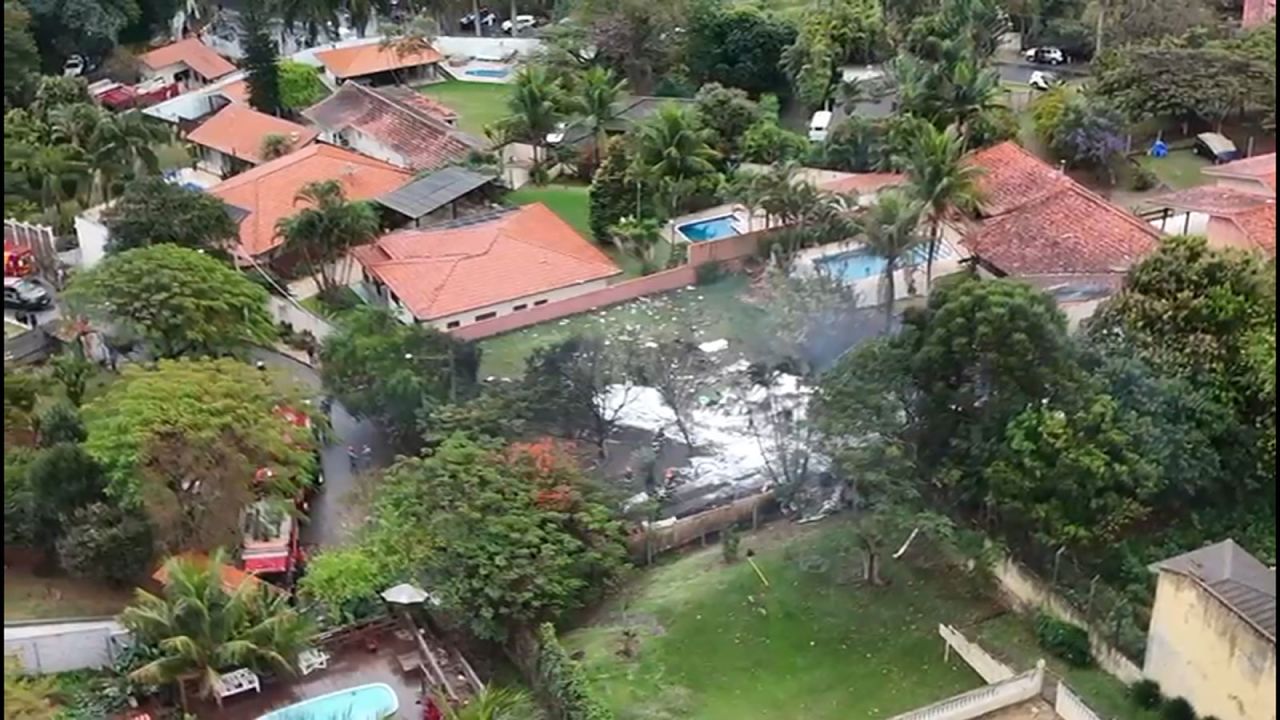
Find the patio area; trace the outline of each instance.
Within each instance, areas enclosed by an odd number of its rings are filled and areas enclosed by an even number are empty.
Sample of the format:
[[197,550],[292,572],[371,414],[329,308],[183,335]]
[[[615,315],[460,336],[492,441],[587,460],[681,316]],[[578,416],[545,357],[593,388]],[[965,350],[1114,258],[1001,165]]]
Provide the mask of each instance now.
[[221,709],[212,700],[193,703],[192,708],[200,719],[255,720],[265,713],[324,695],[363,685],[382,683],[392,688],[400,704],[395,718],[421,718],[421,708],[417,703],[422,694],[423,676],[418,670],[403,672],[399,656],[415,652],[415,644],[407,633],[387,632],[377,636],[376,650],[371,650],[362,643],[352,643],[336,649],[328,649],[331,656],[326,669],[319,669],[304,677],[272,679],[263,678],[262,693],[248,692],[224,699]]

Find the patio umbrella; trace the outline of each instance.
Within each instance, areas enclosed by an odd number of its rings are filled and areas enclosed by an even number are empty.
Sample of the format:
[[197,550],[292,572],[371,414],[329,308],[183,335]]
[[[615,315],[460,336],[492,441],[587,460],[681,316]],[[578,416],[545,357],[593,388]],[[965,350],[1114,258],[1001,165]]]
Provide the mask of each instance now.
[[390,603],[404,605],[410,605],[423,603],[432,597],[428,592],[418,587],[408,583],[402,583],[381,593],[381,597],[386,601]]

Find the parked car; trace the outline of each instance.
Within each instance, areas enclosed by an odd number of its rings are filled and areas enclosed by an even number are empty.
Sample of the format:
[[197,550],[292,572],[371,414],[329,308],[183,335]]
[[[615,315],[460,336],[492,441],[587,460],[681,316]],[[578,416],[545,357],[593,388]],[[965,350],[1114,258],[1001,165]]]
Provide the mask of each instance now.
[[1055,47],[1047,46],[1031,48],[1023,51],[1023,57],[1026,61],[1038,64],[1058,65],[1067,63],[1067,57],[1065,53],[1062,49]]
[[823,142],[827,139],[828,133],[833,117],[832,111],[827,110],[822,110],[814,113],[810,121],[808,131],[808,137],[811,142]]
[[44,310],[51,306],[53,302],[53,297],[49,290],[39,283],[29,278],[5,276],[4,281],[4,303],[5,307],[31,311]]
[[63,70],[63,76],[68,77],[78,77],[84,74],[88,69],[85,59],[80,54],[73,54],[68,57],[64,63]]
[[512,19],[508,19],[503,22],[501,27],[503,32],[509,34],[513,34],[517,31],[522,31],[534,28],[538,23],[537,18],[532,15],[517,15]]
[[1028,84],[1032,89],[1040,91],[1047,91],[1061,82],[1058,76],[1054,73],[1043,71],[1035,71],[1031,73]]
[[1208,132],[1197,135],[1195,145],[1195,152],[1219,164],[1233,161],[1241,157],[1241,153],[1233,142],[1228,138],[1218,133]]

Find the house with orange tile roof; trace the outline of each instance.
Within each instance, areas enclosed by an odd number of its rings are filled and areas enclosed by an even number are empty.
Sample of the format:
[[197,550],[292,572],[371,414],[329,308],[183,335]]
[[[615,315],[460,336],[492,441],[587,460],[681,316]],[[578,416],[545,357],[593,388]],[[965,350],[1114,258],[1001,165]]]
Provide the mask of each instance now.
[[982,199],[977,213],[971,216],[954,218],[948,225],[946,238],[965,247],[980,271],[996,276],[1020,278],[1054,295],[1073,322],[1088,316],[1103,299],[1119,289],[1129,268],[1158,248],[1160,235],[1157,229],[1135,215],[1105,200],[1012,141],[974,152],[969,161],[981,171],[977,184]]
[[296,195],[306,184],[334,179],[343,185],[349,200],[370,200],[399,187],[412,179],[412,174],[389,164],[340,148],[318,143],[313,143],[284,157],[266,162],[210,188],[207,192],[221,199],[240,216],[239,239],[235,254],[240,261],[269,260],[278,256],[283,241],[276,232],[276,222],[297,212]]
[[425,47],[416,51],[406,53],[390,47],[383,47],[379,39],[366,43],[315,52],[316,59],[323,65],[326,78],[332,87],[348,81],[353,81],[368,85],[418,85],[442,79],[438,65],[443,59],[443,55],[432,47]]
[[321,138],[325,141],[398,166],[420,172],[432,170],[466,160],[472,154],[487,147],[487,143],[456,129],[457,113],[450,108],[411,89],[402,87],[371,88],[357,83],[345,83],[337,92],[304,111],[303,115],[322,131]]
[[1276,193],[1276,153],[1256,156],[1202,169],[1201,173],[1214,179],[1218,185],[1223,185],[1246,191],[1266,194],[1274,197]]
[[233,102],[206,119],[186,136],[186,140],[197,147],[197,164],[199,168],[223,178],[242,172],[265,161],[264,148],[271,136],[278,136],[287,139],[289,152],[301,149],[314,141],[319,134],[318,130],[256,111],[247,105]]
[[602,252],[547,207],[539,203],[451,222],[432,228],[402,230],[385,235],[373,243],[355,249],[353,255],[362,268],[367,296],[381,299],[405,321],[428,324],[445,331],[599,290],[622,271]]
[[197,38],[187,38],[155,49],[138,56],[143,81],[160,80],[165,84],[176,83],[185,90],[196,89],[234,72],[237,67]]

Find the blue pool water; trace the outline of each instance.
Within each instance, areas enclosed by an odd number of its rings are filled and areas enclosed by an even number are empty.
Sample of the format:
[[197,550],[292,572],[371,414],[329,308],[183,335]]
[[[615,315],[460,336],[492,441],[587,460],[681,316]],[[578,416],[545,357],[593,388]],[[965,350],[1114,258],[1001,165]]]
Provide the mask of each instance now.
[[493,78],[505,78],[510,74],[510,70],[506,68],[482,68],[478,69],[470,69],[465,71],[464,74],[470,76]]
[[391,687],[385,684],[378,683],[355,687],[321,696],[262,715],[258,720],[381,720],[399,709],[398,699]]
[[[878,277],[883,273],[887,260],[864,249],[859,249],[818,258],[814,261],[818,268],[846,282],[853,282],[869,278]],[[922,248],[899,260],[899,267],[923,263],[928,253]]]
[[691,241],[696,242],[718,239],[735,236],[739,234],[733,223],[733,216],[727,215],[698,221],[678,226],[678,231]]

